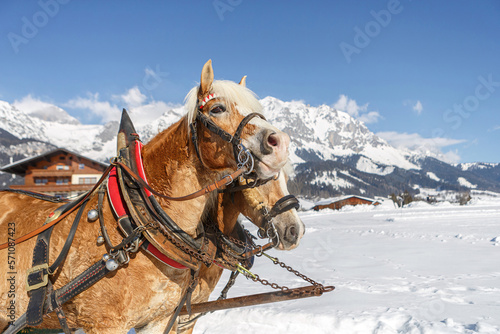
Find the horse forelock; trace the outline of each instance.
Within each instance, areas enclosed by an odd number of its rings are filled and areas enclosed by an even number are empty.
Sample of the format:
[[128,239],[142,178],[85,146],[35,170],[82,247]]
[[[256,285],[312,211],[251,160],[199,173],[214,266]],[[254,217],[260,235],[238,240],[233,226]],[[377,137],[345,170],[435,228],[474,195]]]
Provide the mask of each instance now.
[[[262,107],[255,93],[249,89],[232,81],[224,80],[215,80],[212,85],[210,93],[215,93],[217,97],[223,100],[226,105],[235,104],[241,115],[245,116],[253,112],[258,113],[262,113]],[[189,124],[193,122],[196,116],[199,86],[196,86],[190,90],[185,99],[185,105],[184,107],[187,112],[186,116]]]

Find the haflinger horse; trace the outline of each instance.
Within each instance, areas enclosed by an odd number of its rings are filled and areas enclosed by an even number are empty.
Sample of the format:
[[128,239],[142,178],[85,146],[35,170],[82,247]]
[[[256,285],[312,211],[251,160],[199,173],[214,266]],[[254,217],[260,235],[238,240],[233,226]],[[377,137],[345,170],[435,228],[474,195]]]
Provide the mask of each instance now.
[[[286,185],[288,177],[292,170],[291,166],[287,165],[277,178],[258,187],[247,188],[233,193],[219,194],[218,204],[209,215],[204,217],[205,224],[215,224],[224,235],[238,239],[238,235],[242,230],[238,219],[241,214],[247,218],[262,230],[271,220],[279,225],[278,221],[300,221],[297,211],[298,203],[294,196],[290,196]],[[192,303],[202,303],[207,301],[220,279],[223,271],[222,266],[202,266],[199,276],[200,283],[193,293]],[[199,314],[181,317],[178,332],[184,334],[192,333]],[[289,199],[290,203],[285,205],[270,218],[265,214],[276,210],[277,204],[282,203],[283,199]],[[293,233],[294,226],[288,226],[292,231],[277,231],[275,235],[278,238],[286,233]],[[282,247],[282,243],[278,239],[273,242]],[[228,284],[224,290],[229,289],[234,282]],[[226,297],[228,291],[225,291],[222,298]],[[231,279],[237,275],[233,272]],[[302,237],[304,231],[300,231]]]
[[[5,275],[0,282],[0,330],[4,330],[11,321],[46,328],[83,328],[86,333],[125,333],[131,328],[137,328],[137,332],[156,333],[171,327],[175,312],[199,284],[198,276],[203,265],[209,267],[214,253],[200,223],[216,202],[216,192],[208,192],[220,187],[245,173],[251,173],[254,179],[268,180],[276,177],[287,161],[289,137],[268,123],[261,115],[261,106],[253,93],[244,86],[244,79],[238,84],[226,81],[214,81],[211,60],[203,67],[200,85],[192,89],[186,99],[187,115],[142,147],[134,130],[121,132],[118,137],[119,156],[106,171],[107,183],[100,180],[94,190],[59,209],[60,204],[41,200],[36,196],[13,192],[0,192],[0,234],[9,247],[0,249],[0,271]],[[275,246],[280,249],[293,249],[305,231],[298,216],[288,220],[276,219],[273,223]],[[110,185],[117,182],[118,196],[126,204],[114,203],[110,193]],[[198,194],[202,194],[180,202],[176,199],[190,193]],[[88,221],[75,228],[83,215]],[[37,238],[29,238],[35,229],[40,233]],[[147,190],[143,180],[150,181]],[[99,220],[100,227],[91,221]]]

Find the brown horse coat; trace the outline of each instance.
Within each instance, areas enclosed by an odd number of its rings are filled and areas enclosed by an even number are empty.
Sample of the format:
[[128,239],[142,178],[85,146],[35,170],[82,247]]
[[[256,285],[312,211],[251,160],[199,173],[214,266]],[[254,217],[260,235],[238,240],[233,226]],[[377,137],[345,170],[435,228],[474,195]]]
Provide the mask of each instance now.
[[[63,306],[71,327],[83,327],[87,333],[125,333],[133,326],[139,332],[159,333],[163,330],[188,283],[189,271],[170,268],[140,250],[129,263],[104,278]],[[151,185],[155,190],[171,196],[184,195],[204,187],[235,168],[236,163],[232,153],[232,147],[199,125],[201,161],[197,158],[188,130],[188,121],[194,119],[189,115],[161,133],[143,148],[144,169]],[[249,122],[242,134],[243,142],[259,159],[255,169],[259,176],[267,177],[275,174],[285,165],[289,138],[263,120]],[[203,69],[200,86],[196,91],[194,99],[201,100],[213,92],[223,97],[208,102],[203,110],[216,124],[230,133],[234,133],[239,123],[251,107],[240,103],[232,98],[240,93],[239,89],[227,83],[214,83],[211,63],[207,62]],[[14,226],[16,239],[40,226],[57,205],[53,203],[43,202],[21,194],[2,192],[0,196],[0,234],[6,241],[10,226]],[[28,297],[25,289],[26,271],[30,267],[35,238],[16,245],[11,255],[8,249],[0,250],[0,272],[5,273],[11,272],[7,259],[10,254],[15,260],[13,287],[15,298],[10,298],[11,283],[3,278],[0,284],[0,329],[5,328],[10,320],[7,308],[15,300],[15,318],[26,312]],[[100,233],[99,224],[86,222],[83,218],[65,262],[53,277],[55,290],[61,287],[100,259],[106,252],[105,247],[96,245],[96,240]],[[182,228],[192,236],[196,236],[196,227],[207,205],[211,203],[210,196],[204,196],[185,203],[170,202],[166,200],[159,201],[164,210]],[[52,263],[62,248],[76,212],[55,226],[51,241],[49,263]],[[105,224],[113,244],[119,243],[122,238],[106,198],[103,211]],[[42,327],[56,329],[59,325],[55,315],[51,314],[45,317]],[[84,213],[97,206],[97,197],[90,200]],[[224,113],[211,113],[212,109],[224,104]],[[249,91],[242,91],[242,101],[251,100]],[[265,153],[260,151],[260,147],[266,147]],[[206,284],[211,286],[211,277]]]

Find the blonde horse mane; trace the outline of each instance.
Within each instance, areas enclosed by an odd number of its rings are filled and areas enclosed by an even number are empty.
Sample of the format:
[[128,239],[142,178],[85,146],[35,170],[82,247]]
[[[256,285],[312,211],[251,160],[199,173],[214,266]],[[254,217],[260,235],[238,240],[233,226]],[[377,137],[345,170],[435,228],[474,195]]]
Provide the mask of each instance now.
[[[238,111],[244,116],[253,112],[262,113],[262,106],[258,100],[256,94],[244,86],[228,80],[215,80],[212,84],[211,93],[214,93],[228,105],[236,104]],[[190,90],[185,99],[185,103],[184,107],[187,113],[188,124],[191,124],[194,120],[196,116],[199,85]]]

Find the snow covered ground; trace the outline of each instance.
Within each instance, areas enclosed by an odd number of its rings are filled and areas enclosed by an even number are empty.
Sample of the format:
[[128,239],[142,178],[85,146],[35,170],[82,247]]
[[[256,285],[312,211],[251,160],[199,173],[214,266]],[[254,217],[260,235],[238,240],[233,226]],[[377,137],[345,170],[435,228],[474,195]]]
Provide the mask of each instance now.
[[[341,211],[302,212],[301,216],[306,226],[306,232],[299,247],[289,252],[273,251],[269,253],[321,283],[335,286],[336,290],[318,297],[216,312],[199,319],[194,333],[287,333],[349,333],[500,333],[500,198],[474,198],[471,204],[463,206],[442,203],[434,205],[419,202],[407,208],[397,209],[388,201],[377,207],[359,206],[345,208]],[[263,278],[292,287],[306,285],[299,278],[274,265],[268,259],[258,258],[252,270]],[[271,289],[240,277],[228,297],[271,291]],[[211,299],[216,299],[228,276],[226,272]]]

